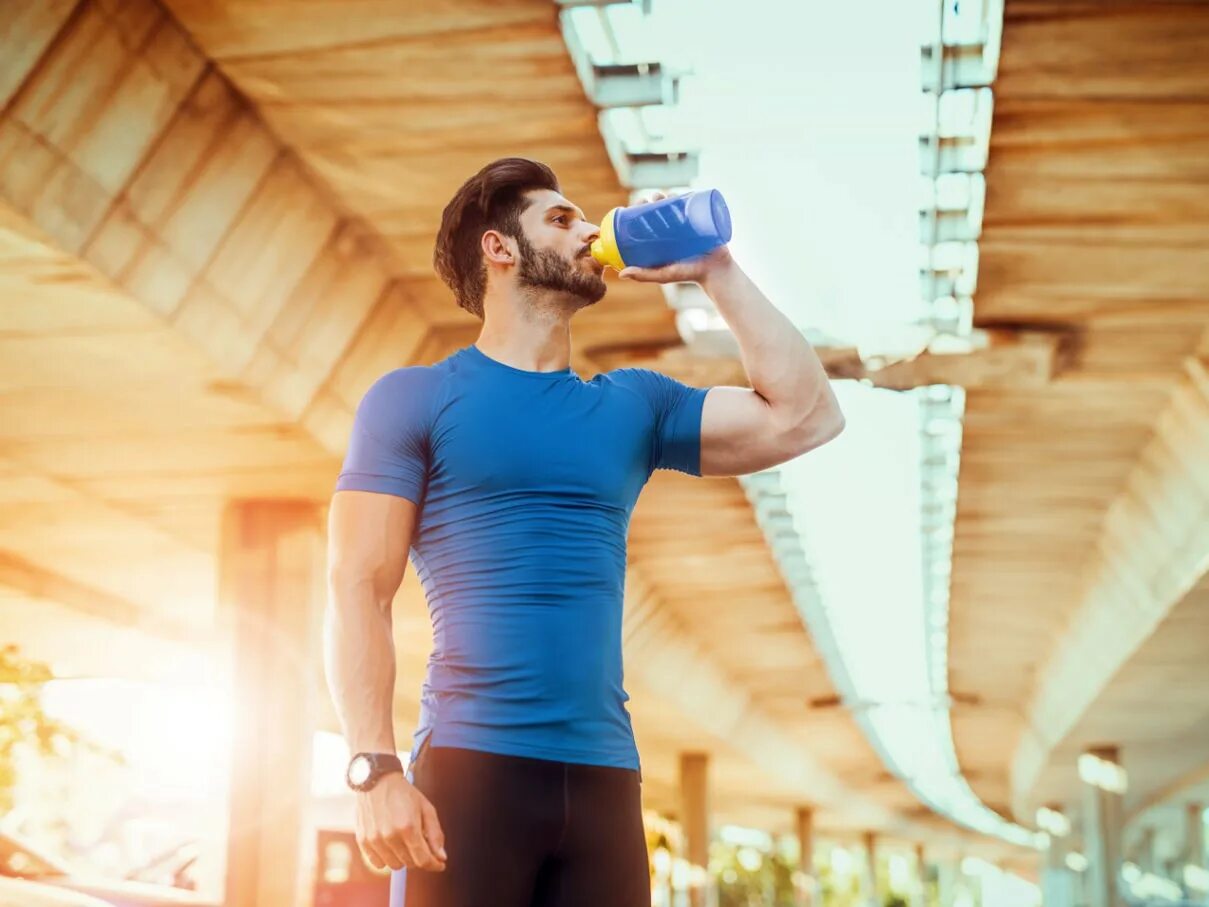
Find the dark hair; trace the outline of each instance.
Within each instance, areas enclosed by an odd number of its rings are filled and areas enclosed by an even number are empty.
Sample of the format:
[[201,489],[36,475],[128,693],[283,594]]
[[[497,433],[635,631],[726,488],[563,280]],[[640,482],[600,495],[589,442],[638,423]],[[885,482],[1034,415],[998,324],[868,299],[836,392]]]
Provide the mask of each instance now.
[[487,230],[495,230],[517,239],[523,239],[519,216],[528,205],[523,193],[537,188],[561,192],[556,175],[547,165],[525,158],[511,157],[499,159],[487,165],[462,185],[444,209],[434,248],[433,263],[437,273],[453,292],[458,305],[482,319],[487,273],[480,246],[482,234]]

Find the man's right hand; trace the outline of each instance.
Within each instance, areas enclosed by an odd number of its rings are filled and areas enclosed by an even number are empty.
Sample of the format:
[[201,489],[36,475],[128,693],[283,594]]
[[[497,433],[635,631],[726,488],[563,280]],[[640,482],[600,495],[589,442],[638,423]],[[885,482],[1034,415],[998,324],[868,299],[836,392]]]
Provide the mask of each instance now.
[[371,790],[357,793],[356,839],[365,857],[374,868],[382,870],[386,867],[397,870],[404,867],[443,872],[446,864],[443,835],[435,809],[423,794],[412,785],[402,773],[392,772],[381,777]]

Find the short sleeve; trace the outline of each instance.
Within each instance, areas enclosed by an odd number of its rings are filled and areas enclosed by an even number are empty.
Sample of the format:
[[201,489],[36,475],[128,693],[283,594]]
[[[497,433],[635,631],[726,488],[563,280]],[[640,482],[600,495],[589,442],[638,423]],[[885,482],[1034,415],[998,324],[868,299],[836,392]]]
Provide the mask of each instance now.
[[432,367],[408,367],[394,370],[381,377],[367,392],[358,406],[344,463],[336,484],[336,490],[360,490],[396,495],[420,504],[425,490],[430,458],[430,417],[439,383]]
[[619,370],[613,374],[643,396],[648,403],[654,415],[651,468],[676,470],[700,477],[701,430],[703,406],[709,388],[695,388],[654,370],[634,368]]

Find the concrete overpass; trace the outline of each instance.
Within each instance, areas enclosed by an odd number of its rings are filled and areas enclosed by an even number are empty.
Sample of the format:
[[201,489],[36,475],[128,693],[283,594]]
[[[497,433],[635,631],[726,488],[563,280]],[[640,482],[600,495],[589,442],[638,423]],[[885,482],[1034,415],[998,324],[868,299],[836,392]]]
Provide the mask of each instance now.
[[[312,725],[333,728],[314,651],[323,515],[358,399],[377,375],[403,364],[432,362],[474,339],[477,323],[454,305],[430,271],[431,238],[444,200],[483,161],[514,152],[548,161],[589,216],[626,201],[558,26],[556,6],[542,0],[411,7],[382,0],[311,0],[301,16],[291,4],[225,0],[18,0],[0,7],[0,369],[4,412],[0,453],[0,618],[31,651],[75,673],[178,677],[199,648],[235,643],[243,692],[270,704],[308,691],[282,728],[300,745]],[[954,741],[965,778],[990,807],[1031,826],[1037,805],[1061,805],[1078,823],[1083,795],[1074,760],[1089,747],[1118,746],[1137,811],[1163,805],[1209,762],[1204,591],[1209,450],[1209,287],[1203,266],[1207,226],[1205,8],[1198,3],[1008,3],[993,125],[975,319],[1009,353],[991,370],[977,357],[901,365],[874,382],[905,387],[945,380],[969,390],[954,549],[950,679]],[[626,609],[627,676],[651,809],[679,816],[701,793],[684,768],[705,756],[712,818],[791,833],[808,814],[817,833],[857,842],[864,835],[1035,868],[1031,854],[966,833],[927,810],[884,766],[845,707],[802,621],[739,482],[658,475],[633,519]],[[648,362],[704,384],[742,380],[732,361],[698,361],[681,350],[672,314],[652,288],[614,283],[606,303],[576,323],[577,372]],[[421,591],[409,575],[393,612],[400,660],[395,723],[402,740],[410,729],[430,638]],[[261,837],[239,870],[230,903],[252,903],[263,869],[290,848]],[[250,766],[283,757],[248,733],[242,744]],[[271,655],[283,673],[264,677],[247,666]],[[837,351],[834,374],[866,368]],[[283,598],[286,578],[310,610]]]

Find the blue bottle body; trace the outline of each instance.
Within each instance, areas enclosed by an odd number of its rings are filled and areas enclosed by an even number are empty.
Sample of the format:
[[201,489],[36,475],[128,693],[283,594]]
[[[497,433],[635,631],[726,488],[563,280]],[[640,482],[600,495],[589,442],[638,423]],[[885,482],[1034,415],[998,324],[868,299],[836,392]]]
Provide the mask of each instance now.
[[602,238],[594,245],[593,253],[602,263],[617,267],[635,266],[652,268],[703,255],[730,241],[732,233],[730,214],[721,193],[712,189],[611,211],[602,224]]

